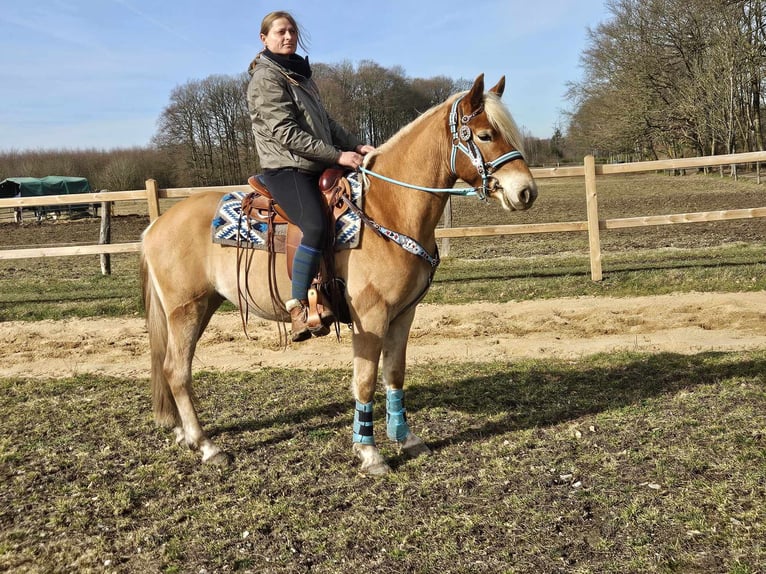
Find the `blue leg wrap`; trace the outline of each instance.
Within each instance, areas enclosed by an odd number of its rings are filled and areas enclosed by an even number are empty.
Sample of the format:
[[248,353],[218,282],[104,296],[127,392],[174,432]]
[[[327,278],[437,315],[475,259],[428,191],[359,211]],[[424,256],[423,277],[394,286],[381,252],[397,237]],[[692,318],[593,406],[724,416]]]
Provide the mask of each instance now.
[[353,442],[365,445],[375,445],[373,433],[373,402],[366,403],[362,403],[357,400],[356,404],[353,428]]
[[401,442],[405,440],[410,433],[406,418],[406,410],[403,405],[404,390],[387,389],[387,436],[393,441]]

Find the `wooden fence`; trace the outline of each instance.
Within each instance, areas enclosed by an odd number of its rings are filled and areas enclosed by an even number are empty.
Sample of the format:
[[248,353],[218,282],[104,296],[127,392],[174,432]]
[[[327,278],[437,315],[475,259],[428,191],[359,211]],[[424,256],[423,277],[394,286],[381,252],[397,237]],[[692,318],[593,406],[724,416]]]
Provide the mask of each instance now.
[[[583,221],[485,226],[479,227],[445,227],[436,230],[436,238],[448,238],[567,232],[587,232],[589,239],[591,277],[595,282],[603,278],[600,239],[600,231],[632,227],[708,222],[761,217],[766,217],[766,207],[600,220],[598,216],[597,176],[686,169],[766,162],[766,152],[749,153],[619,164],[597,165],[593,156],[586,156],[582,166],[531,169],[537,180],[566,177],[584,177],[587,219]],[[178,199],[209,190],[225,192],[241,190],[243,186],[231,186],[196,188],[158,188],[156,181],[151,179],[146,181],[146,189],[140,190],[12,199],[0,199],[0,208],[134,201],[146,201],[151,221],[160,216],[160,199]],[[127,243],[14,249],[0,251],[0,259],[10,259],[126,253],[139,252],[140,242]]]

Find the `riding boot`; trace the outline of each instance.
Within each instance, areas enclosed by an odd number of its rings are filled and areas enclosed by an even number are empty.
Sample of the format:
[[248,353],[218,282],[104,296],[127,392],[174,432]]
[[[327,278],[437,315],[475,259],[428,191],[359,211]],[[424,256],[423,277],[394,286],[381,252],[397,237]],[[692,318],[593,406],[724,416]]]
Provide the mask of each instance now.
[[307,323],[307,316],[308,306],[306,302],[296,299],[292,299],[286,302],[286,307],[290,315],[292,326],[291,340],[294,342],[301,342],[311,337],[311,332]]
[[319,337],[329,334],[329,328],[320,322],[315,326],[310,326],[308,316],[309,308],[307,300],[292,299],[286,302],[286,307],[290,315],[292,324],[292,329],[291,340],[294,342],[300,342],[309,338],[313,335]]

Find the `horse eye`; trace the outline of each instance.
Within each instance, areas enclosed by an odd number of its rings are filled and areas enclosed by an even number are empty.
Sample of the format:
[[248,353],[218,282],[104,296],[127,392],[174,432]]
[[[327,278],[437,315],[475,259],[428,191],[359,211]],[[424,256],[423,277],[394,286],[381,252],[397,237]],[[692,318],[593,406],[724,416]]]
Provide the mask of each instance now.
[[477,134],[478,139],[483,142],[491,142],[492,140],[492,134],[489,132],[484,132]]

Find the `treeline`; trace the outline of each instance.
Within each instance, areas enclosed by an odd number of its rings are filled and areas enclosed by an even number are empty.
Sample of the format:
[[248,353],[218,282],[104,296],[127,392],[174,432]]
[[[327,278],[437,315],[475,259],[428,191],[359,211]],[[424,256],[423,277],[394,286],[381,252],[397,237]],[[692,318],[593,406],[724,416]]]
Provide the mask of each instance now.
[[[259,169],[245,95],[249,76],[245,73],[236,76],[216,75],[177,86],[169,96],[169,102],[158,119],[158,128],[150,146],[143,148],[108,150],[62,150],[0,153],[0,178],[20,176],[70,175],[87,177],[95,189],[125,190],[142,188],[147,177],[157,179],[161,187],[182,187],[232,185],[240,184]],[[471,81],[440,76],[429,78],[408,78],[401,67],[386,68],[370,61],[363,61],[356,65],[346,62],[334,65],[312,64],[315,79],[329,114],[364,141],[379,145],[425,110],[445,100],[452,94],[469,88]],[[552,141],[526,136],[528,162],[535,164],[558,162],[563,157],[564,139],[558,130]]]
[[568,95],[573,106],[567,133],[570,150],[579,157],[587,153],[624,160],[632,160],[764,150],[763,104],[766,93],[766,24],[763,0],[607,0],[611,18],[590,31],[589,44],[581,59],[585,73],[582,81],[571,85]]
[[59,149],[20,152],[16,151],[0,153],[0,180],[11,177],[44,177],[50,175],[86,177],[93,189],[103,189],[117,191],[140,189],[144,188],[146,179],[153,178],[166,184],[174,182],[174,168],[166,155],[151,147],[141,147],[110,150],[88,149],[81,150]]

